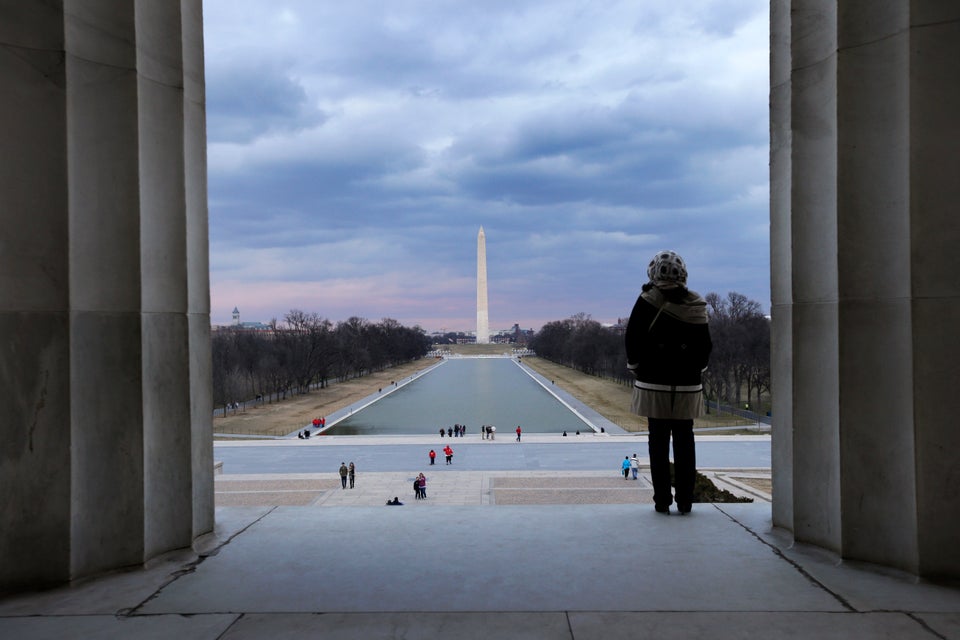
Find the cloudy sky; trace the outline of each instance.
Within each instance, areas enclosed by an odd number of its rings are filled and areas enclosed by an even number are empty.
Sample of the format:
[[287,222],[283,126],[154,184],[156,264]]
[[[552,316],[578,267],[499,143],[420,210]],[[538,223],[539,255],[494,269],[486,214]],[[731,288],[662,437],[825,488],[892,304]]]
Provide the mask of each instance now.
[[227,325],[235,305],[245,320],[269,321],[294,308],[317,313],[335,322],[355,315],[375,322],[387,317],[428,330],[474,330],[476,319],[476,241],[481,225],[486,234],[491,328],[533,328],[583,312],[604,323],[630,314],[651,255],[664,247],[678,251],[689,264],[690,287],[703,293],[737,291],[769,308],[768,137],[768,0],[480,0],[349,0],[205,0],[212,322]]

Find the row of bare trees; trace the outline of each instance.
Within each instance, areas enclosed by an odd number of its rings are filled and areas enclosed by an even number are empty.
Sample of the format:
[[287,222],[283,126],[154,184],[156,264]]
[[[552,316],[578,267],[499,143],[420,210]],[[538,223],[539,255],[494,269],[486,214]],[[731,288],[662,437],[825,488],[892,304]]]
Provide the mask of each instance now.
[[585,313],[580,313],[570,318],[546,323],[534,336],[528,346],[538,355],[559,364],[573,368],[588,374],[611,379],[624,383],[634,380],[626,368],[626,361],[623,332],[624,326],[605,327]]
[[[769,400],[770,380],[770,324],[759,304],[736,292],[730,292],[725,298],[715,293],[706,295],[713,348],[709,365],[704,377],[705,393],[710,400],[733,404],[741,408],[747,403],[755,410],[763,410]],[[554,362],[594,375],[632,385],[633,377],[627,372],[624,340],[625,320],[612,327],[602,325],[582,312],[568,319],[546,323],[536,334],[529,345],[537,354]]]
[[324,388],[329,380],[345,380],[422,357],[430,350],[430,339],[420,327],[408,328],[389,318],[374,324],[357,316],[335,324],[315,313],[293,310],[286,314],[283,325],[275,325],[270,331],[250,331],[238,327],[219,330],[212,335],[212,367],[214,405],[221,408],[237,402],[261,397],[266,403],[294,393],[304,393],[315,387]]
[[730,292],[725,299],[714,293],[706,295],[713,346],[709,366],[703,377],[706,396],[710,399],[732,404],[738,408],[744,408],[744,400],[754,412],[762,413],[768,409],[771,374],[770,357],[771,353],[770,330],[770,319],[763,314],[759,303],[735,292]]

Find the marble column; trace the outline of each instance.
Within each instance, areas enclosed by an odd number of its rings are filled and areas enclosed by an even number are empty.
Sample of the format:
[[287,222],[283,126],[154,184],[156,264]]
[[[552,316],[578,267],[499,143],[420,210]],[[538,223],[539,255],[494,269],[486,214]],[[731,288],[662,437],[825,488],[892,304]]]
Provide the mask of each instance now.
[[64,47],[64,14],[53,5],[2,0],[0,7],[0,83],[0,204],[0,370],[0,403],[5,417],[0,423],[0,543],[0,590],[58,582],[70,577],[71,487],[71,397],[69,254],[66,70]]
[[960,282],[955,248],[960,234],[952,220],[960,189],[960,8],[948,1],[773,0],[771,15],[771,239],[774,395],[774,524],[792,531],[795,541],[822,546],[845,558],[877,563],[932,578],[960,578],[960,551],[953,542],[960,536],[960,494],[956,489],[960,439],[948,400],[960,343],[955,331],[960,314]]
[[477,249],[477,329],[476,340],[477,344],[489,344],[489,327],[487,287],[487,274],[486,257],[485,234],[482,226],[478,232]]
[[[771,283],[771,342],[778,345],[792,345],[792,244],[790,224],[791,180],[791,91],[790,18],[791,0],[772,0],[770,15],[770,113]],[[772,413],[776,418],[776,427],[771,445],[772,466],[776,472],[773,476],[773,519],[779,526],[793,530],[793,478],[791,474],[793,453],[792,418],[793,385],[791,348],[772,349],[771,369],[776,372],[771,381]]]
[[213,406],[210,337],[209,237],[208,233],[206,111],[202,1],[198,0],[181,0],[183,52],[184,99],[184,138],[187,280],[187,315],[189,344],[205,346],[190,349],[191,408],[191,463],[193,474],[193,536],[210,531],[214,528],[214,478],[208,471],[213,468],[212,424]]
[[5,347],[0,350],[0,404],[10,411],[0,426],[0,520],[0,592],[47,585],[143,562],[163,552],[185,546],[213,527],[205,161],[201,0],[167,3],[115,0],[70,0],[50,4],[0,0],[0,139],[3,145],[0,176],[0,222],[5,230],[0,245],[0,325]]
[[[143,431],[130,426],[142,423],[142,383],[139,246],[141,204],[139,191],[136,44],[134,5],[102,0],[88,3],[64,3],[67,120],[68,266],[70,298],[67,307],[71,346],[67,366],[70,403],[62,442],[72,449],[69,486],[71,493],[71,564],[69,576],[92,574],[122,564],[134,565],[142,561],[144,509],[140,493],[143,482]],[[104,46],[100,33],[111,33],[111,46]]]

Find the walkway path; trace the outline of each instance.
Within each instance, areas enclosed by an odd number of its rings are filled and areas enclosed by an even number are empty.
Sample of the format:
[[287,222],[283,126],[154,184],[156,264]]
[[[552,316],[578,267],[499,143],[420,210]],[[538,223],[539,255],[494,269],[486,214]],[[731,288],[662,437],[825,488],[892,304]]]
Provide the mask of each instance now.
[[[514,434],[506,434],[494,441],[482,440],[478,434],[461,438],[440,438],[431,435],[362,437],[354,436],[321,436],[303,440],[234,441],[215,443],[215,460],[222,461],[224,474],[274,473],[316,473],[335,472],[341,462],[355,462],[362,471],[421,471],[428,462],[427,453],[432,448],[442,457],[442,447],[449,444],[455,452],[453,469],[479,471],[507,470],[514,471],[553,470],[560,473],[575,471],[618,471],[625,455],[637,454],[642,460],[647,458],[645,436],[563,436],[548,434],[524,434],[522,443],[516,443]],[[709,468],[770,468],[770,436],[700,436],[696,437],[698,466]]]

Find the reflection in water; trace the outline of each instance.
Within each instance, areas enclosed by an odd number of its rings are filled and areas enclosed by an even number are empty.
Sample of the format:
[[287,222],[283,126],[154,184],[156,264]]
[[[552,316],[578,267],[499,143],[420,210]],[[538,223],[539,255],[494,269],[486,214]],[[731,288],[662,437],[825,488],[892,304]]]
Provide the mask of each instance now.
[[587,425],[524,372],[513,360],[505,358],[463,358],[450,360],[426,374],[339,423],[326,432],[331,435],[416,434],[436,434],[440,427],[447,428],[457,424],[466,425],[468,434],[477,435],[481,424],[491,424],[497,427],[497,435],[504,438],[515,437],[514,430],[519,424],[525,432],[591,431]]

